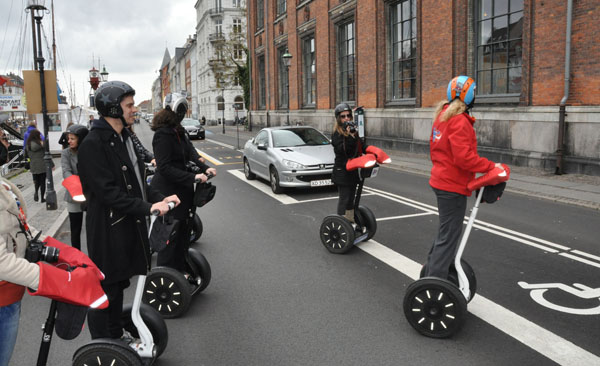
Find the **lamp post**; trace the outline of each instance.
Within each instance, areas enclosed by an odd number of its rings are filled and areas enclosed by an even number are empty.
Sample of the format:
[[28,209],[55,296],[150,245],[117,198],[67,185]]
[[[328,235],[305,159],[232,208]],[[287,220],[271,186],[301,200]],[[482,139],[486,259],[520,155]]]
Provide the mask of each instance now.
[[108,77],[109,73],[106,69],[104,64],[101,73],[100,71],[101,81],[103,83],[108,81]]
[[286,121],[287,125],[290,125],[289,116],[290,105],[289,86],[289,68],[291,64],[291,60],[293,56],[289,53],[288,49],[286,47],[286,52],[282,55],[283,63],[286,68],[287,87],[287,112]]
[[46,168],[46,206],[47,210],[57,210],[57,197],[54,188],[52,172],[52,158],[50,154],[49,147],[50,143],[48,134],[49,132],[49,121],[45,89],[44,70],[44,59],[42,54],[41,35],[41,21],[44,15],[44,12],[48,10],[45,6],[45,0],[28,0],[26,10],[30,11],[32,15],[32,21],[34,18],[36,25],[35,29],[32,23],[32,32],[34,48],[36,44],[36,32],[37,34],[37,54],[34,53],[34,62],[38,67],[40,78],[42,113],[44,124],[44,134],[45,138],[44,147],[45,152],[44,157]]

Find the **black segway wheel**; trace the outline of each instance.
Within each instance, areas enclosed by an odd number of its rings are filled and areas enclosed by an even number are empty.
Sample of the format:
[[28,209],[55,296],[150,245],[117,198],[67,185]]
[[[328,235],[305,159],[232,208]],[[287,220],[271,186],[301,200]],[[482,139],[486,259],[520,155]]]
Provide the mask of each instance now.
[[197,250],[191,247],[188,251],[188,256],[187,256],[185,265],[188,272],[193,276],[189,278],[190,283],[192,280],[197,288],[194,293],[203,291],[209,284],[211,280],[211,269],[210,265],[204,255],[203,255]]
[[367,207],[363,206],[359,206],[357,212],[355,212],[355,220],[359,227],[364,227],[368,234],[365,240],[366,241],[372,238],[375,234],[377,230],[377,224],[375,216],[371,210]]
[[320,228],[320,237],[323,244],[329,252],[336,254],[342,254],[350,250],[354,243],[355,233],[350,222],[344,218],[338,215],[329,215],[324,219]]
[[435,338],[447,338],[457,333],[461,328],[465,321],[467,313],[467,304],[465,298],[456,286],[448,281],[433,277],[426,277],[414,282],[408,287],[404,298],[403,307],[405,316],[411,326],[420,333],[425,336]]
[[[168,344],[168,330],[165,321],[159,312],[151,306],[145,304],[141,304],[140,313],[143,320],[152,335],[156,350],[156,358],[158,358],[165,350]],[[123,308],[121,319],[125,329],[134,337],[139,338],[139,333],[133,322],[131,315],[132,304],[126,304]]]
[[190,285],[182,273],[174,269],[166,267],[155,267],[147,276],[142,301],[158,311],[163,318],[175,318],[180,316],[186,312],[191,302],[191,290]]
[[[476,293],[477,287],[477,282],[474,270],[464,259],[461,259],[461,264],[469,282],[470,298],[466,300],[468,304],[472,300]],[[458,281],[458,277],[456,269],[453,262],[449,270],[448,280],[454,284],[458,287],[459,285]],[[420,278],[423,278],[425,275],[425,266],[423,266],[420,273]]]
[[190,242],[192,243],[197,241],[201,236],[203,232],[203,226],[202,222],[200,218],[197,214],[194,213],[194,214],[191,221]]
[[137,353],[131,348],[125,345],[120,345],[109,343],[90,343],[79,348],[75,353],[73,357],[73,366],[111,365],[118,366],[142,366],[143,362]]

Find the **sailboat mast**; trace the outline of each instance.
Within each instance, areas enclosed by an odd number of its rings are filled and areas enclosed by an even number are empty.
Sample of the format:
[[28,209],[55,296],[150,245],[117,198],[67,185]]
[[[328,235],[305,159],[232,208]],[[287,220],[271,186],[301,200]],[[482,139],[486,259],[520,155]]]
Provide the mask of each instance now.
[[52,22],[52,34],[53,42],[52,46],[53,50],[53,64],[55,72],[57,70],[56,63],[56,49],[55,32],[54,13],[54,1],[52,0],[51,2]]

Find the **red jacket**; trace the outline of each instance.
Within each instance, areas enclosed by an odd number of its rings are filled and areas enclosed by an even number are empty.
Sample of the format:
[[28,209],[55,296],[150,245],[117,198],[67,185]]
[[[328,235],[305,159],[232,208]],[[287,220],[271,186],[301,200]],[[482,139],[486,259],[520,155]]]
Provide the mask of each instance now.
[[[445,122],[441,122],[438,117],[433,124],[430,142],[430,155],[433,165],[429,182],[432,187],[442,190],[470,196],[471,192],[467,188],[467,183],[474,178],[477,172],[484,173],[494,168],[495,163],[478,155],[476,135],[473,126],[475,119],[467,114],[463,113],[453,117]],[[447,109],[446,105],[440,115]]]

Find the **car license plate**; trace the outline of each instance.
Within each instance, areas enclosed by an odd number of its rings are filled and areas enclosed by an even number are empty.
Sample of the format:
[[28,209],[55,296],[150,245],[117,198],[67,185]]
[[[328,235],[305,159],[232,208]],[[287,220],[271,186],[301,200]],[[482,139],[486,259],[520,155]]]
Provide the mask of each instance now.
[[331,180],[332,179],[325,179],[323,180],[314,180],[310,182],[311,187],[322,186],[332,185],[333,184]]

